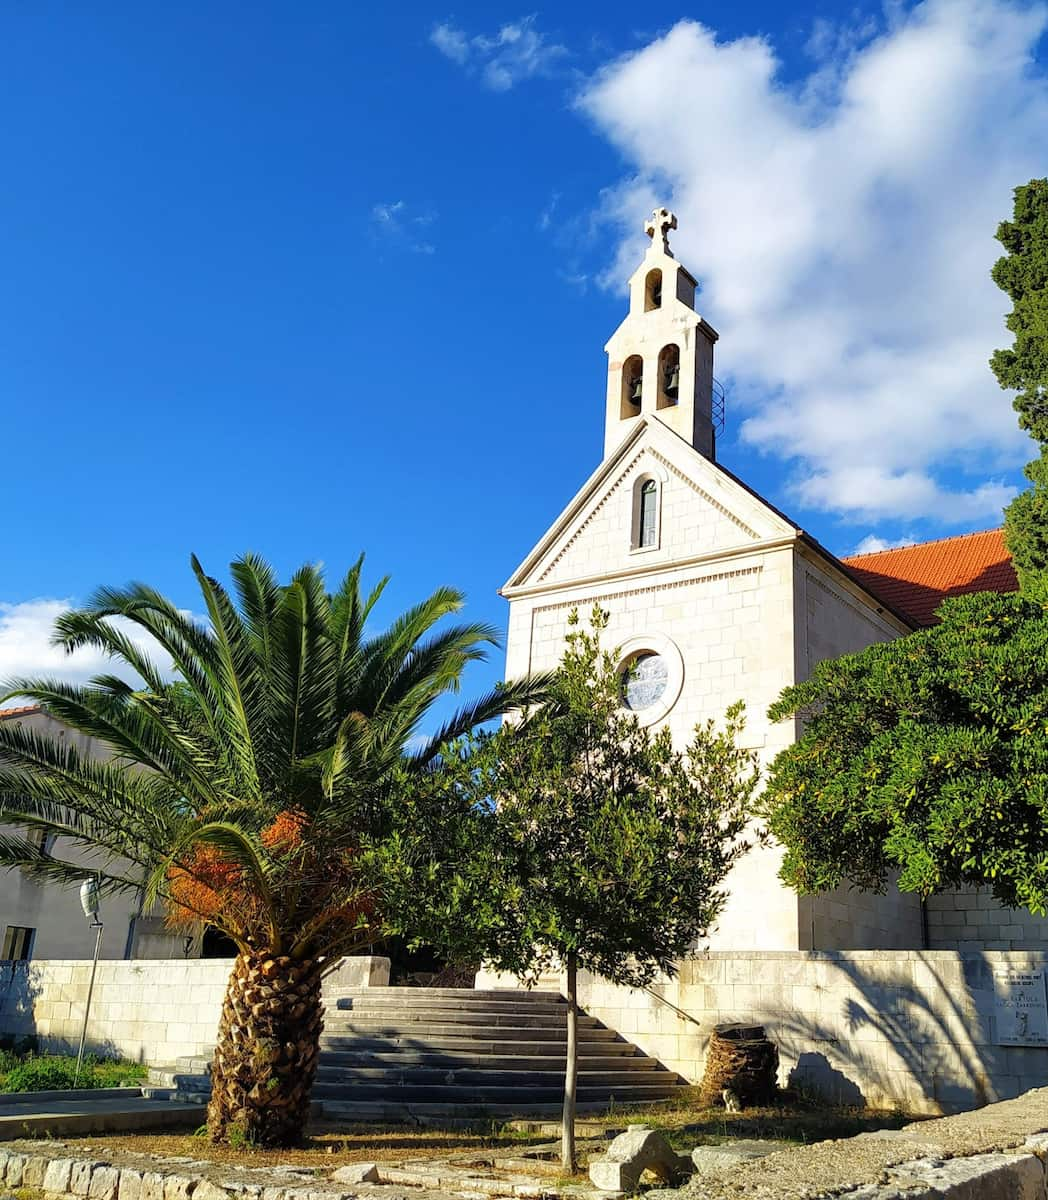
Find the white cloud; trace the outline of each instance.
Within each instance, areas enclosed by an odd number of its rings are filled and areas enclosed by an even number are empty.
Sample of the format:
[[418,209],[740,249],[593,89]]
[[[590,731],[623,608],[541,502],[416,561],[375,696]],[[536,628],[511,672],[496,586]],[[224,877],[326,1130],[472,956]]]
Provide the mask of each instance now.
[[[56,618],[72,606],[72,600],[45,598],[14,604],[0,602],[0,688],[16,677],[38,677],[53,678],[73,683],[83,683],[99,673],[114,674],[136,684],[141,682],[133,672],[94,649],[85,648],[68,655],[62,648],[50,644]],[[150,638],[129,622],[117,621],[118,626],[170,676],[172,666],[171,661]]]
[[1031,57],[1048,21],[1047,7],[999,0],[928,0],[910,11],[894,8],[877,33],[867,24],[817,28],[808,48],[816,60],[807,78],[785,86],[772,44],[758,36],[720,43],[709,28],[686,20],[642,49],[608,65],[582,90],[579,105],[630,163],[633,173],[603,195],[600,216],[624,231],[617,261],[605,276],[619,283],[635,266],[643,249],[642,218],[656,201],[670,203],[681,220],[673,248],[701,280],[700,309],[719,331],[718,374],[731,376],[733,412],[746,444],[791,461],[794,501],[855,520],[922,517],[958,525],[997,519],[1012,490],[1001,481],[1004,473],[1032,454],[986,364],[992,350],[1010,340],[1002,322],[1009,305],[988,274],[1001,249],[992,236],[998,221],[1010,214],[1012,188],[1043,171],[1048,157],[1048,82]]
[[566,47],[550,41],[535,27],[535,19],[533,15],[504,25],[493,35],[479,34],[471,36],[447,22],[438,23],[431,32],[430,41],[446,57],[470,71],[478,71],[485,85],[494,91],[506,91],[525,79],[550,74],[568,54]]
[[857,555],[876,553],[911,545],[915,544],[919,539],[912,537],[904,537],[896,539],[888,539],[875,535],[869,535],[862,539],[851,553]]
[[418,253],[432,256],[436,251],[435,245],[422,236],[424,230],[434,222],[435,214],[426,212],[413,212],[403,199],[388,203],[378,203],[373,205],[370,216],[372,233],[386,244],[392,245]]

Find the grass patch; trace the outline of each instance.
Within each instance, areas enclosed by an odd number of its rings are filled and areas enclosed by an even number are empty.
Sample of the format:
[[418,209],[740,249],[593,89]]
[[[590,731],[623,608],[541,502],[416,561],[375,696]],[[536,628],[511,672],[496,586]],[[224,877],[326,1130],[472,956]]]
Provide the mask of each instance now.
[[739,1139],[777,1140],[790,1144],[805,1144],[832,1139],[844,1138],[882,1129],[897,1129],[918,1118],[899,1111],[828,1105],[795,1098],[776,1106],[746,1109],[731,1115],[722,1107],[699,1107],[696,1098],[698,1089],[683,1089],[681,1098],[655,1105],[614,1109],[605,1118],[609,1127],[642,1121],[663,1133],[677,1151],[686,1152],[700,1144],[712,1144]]
[[[76,1056],[60,1055],[16,1054],[10,1051],[0,1051],[0,1094],[69,1089],[73,1087],[76,1067]],[[146,1076],[146,1068],[141,1064],[124,1060],[104,1059],[93,1056],[85,1056],[76,1086],[80,1088],[108,1088],[133,1085],[142,1082]]]
[[278,1150],[213,1145],[203,1136],[144,1131],[119,1135],[103,1134],[67,1143],[89,1151],[93,1155],[112,1152],[182,1156],[224,1163],[263,1166],[290,1164],[333,1169],[344,1164],[377,1159],[387,1163],[456,1155],[476,1149],[511,1149],[550,1141],[547,1136],[500,1130],[497,1126],[473,1130],[430,1130],[316,1121],[301,1148]]
[[[509,1155],[528,1146],[550,1143],[552,1135],[549,1123],[533,1132],[498,1126],[465,1130],[432,1130],[317,1121],[301,1147],[288,1150],[266,1150],[249,1147],[215,1146],[206,1140],[206,1129],[196,1135],[143,1131],[121,1135],[105,1134],[81,1139],[74,1144],[95,1156],[119,1152],[208,1159],[214,1162],[255,1166],[296,1165],[332,1169],[344,1164],[375,1160],[392,1165],[418,1159],[453,1158],[475,1151],[500,1151]],[[914,1118],[897,1112],[826,1106],[795,1101],[779,1107],[743,1110],[740,1114],[728,1114],[721,1108],[699,1108],[691,1096],[659,1105],[615,1108],[603,1116],[580,1117],[578,1136],[583,1140],[642,1121],[662,1131],[678,1152],[688,1152],[697,1145],[749,1138],[779,1140],[786,1144],[804,1144],[881,1129],[897,1129]]]

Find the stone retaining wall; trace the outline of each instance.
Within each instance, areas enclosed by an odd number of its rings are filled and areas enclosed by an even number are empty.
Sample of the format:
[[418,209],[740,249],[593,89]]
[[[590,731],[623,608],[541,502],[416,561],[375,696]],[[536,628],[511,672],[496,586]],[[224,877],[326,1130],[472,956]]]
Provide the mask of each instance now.
[[[88,1026],[88,1049],[153,1064],[172,1063],[180,1057],[209,1053],[214,1042],[225,989],[233,959],[99,961]],[[26,962],[0,962],[0,1036],[36,1036],[42,1048],[55,1051],[75,1049],[79,1042],[91,970],[91,962],[34,960]],[[371,956],[345,958],[325,980],[325,991],[388,984],[389,959]]]
[[[737,1020],[762,1022],[781,1050],[781,1083],[814,1092],[834,1101],[900,1108],[916,1113],[952,1112],[1013,1096],[1048,1083],[1048,1048],[998,1045],[993,969],[1048,970],[1048,952],[887,951],[813,952],[713,952],[681,963],[677,978],[652,986],[655,994],[611,985],[604,979],[579,972],[579,1000],[583,1008],[693,1083],[701,1080],[709,1032],[714,1024]],[[476,986],[517,986],[511,977],[485,974]]]

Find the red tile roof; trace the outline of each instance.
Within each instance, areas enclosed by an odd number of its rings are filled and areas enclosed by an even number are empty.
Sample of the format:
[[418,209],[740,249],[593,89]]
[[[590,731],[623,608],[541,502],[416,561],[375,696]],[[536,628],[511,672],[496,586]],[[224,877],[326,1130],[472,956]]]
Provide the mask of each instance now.
[[910,619],[917,627],[936,624],[935,609],[948,596],[984,591],[1013,592],[1018,588],[1015,572],[1003,540],[1003,530],[999,528],[900,548],[847,557],[841,560],[862,586]]
[[0,709],[0,720],[8,719],[17,716],[23,716],[38,713],[42,711],[42,706],[38,705],[29,705],[25,706]]

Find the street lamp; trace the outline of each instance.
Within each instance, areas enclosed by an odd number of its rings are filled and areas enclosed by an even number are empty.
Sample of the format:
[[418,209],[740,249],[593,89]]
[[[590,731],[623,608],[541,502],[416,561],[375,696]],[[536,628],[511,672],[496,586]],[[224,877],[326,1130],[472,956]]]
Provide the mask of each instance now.
[[77,1086],[83,1061],[90,1009],[104,926],[99,916],[100,883],[96,875],[83,881],[79,893],[81,906],[85,915],[91,922],[90,927],[97,930],[93,960],[76,1065],[73,1086]]

